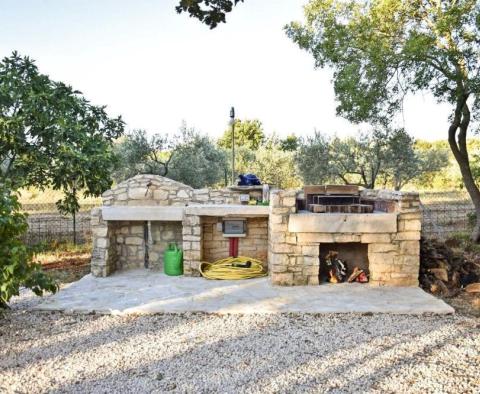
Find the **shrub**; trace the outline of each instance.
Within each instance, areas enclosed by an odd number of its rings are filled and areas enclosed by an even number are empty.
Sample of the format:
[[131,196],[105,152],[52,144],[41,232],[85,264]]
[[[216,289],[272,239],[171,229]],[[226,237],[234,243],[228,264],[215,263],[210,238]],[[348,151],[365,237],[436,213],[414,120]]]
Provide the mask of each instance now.
[[16,195],[7,187],[0,185],[0,308],[6,308],[11,297],[19,294],[19,289],[23,286],[29,288],[37,295],[42,295],[45,290],[53,293],[58,290],[58,285],[47,275],[42,270],[40,265],[32,262],[33,251],[21,242],[20,238],[27,231],[27,226],[26,215],[20,212],[20,205]]

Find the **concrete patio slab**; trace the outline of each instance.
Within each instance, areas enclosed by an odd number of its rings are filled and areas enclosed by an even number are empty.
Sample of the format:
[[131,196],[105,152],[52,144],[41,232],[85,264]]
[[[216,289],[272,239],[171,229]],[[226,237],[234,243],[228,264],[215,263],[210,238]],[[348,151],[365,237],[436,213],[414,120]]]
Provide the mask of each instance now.
[[419,288],[395,287],[375,287],[359,284],[338,284],[332,285],[284,287],[272,286],[268,278],[262,278],[243,281],[214,281],[201,278],[183,277],[170,277],[160,273],[141,269],[117,273],[105,278],[97,278],[89,275],[63,289],[57,294],[49,297],[34,309],[87,313],[92,312],[114,314],[143,314],[193,312],[204,312],[224,314],[231,313],[251,314],[258,313],[368,313],[421,314],[425,313],[446,314],[453,313],[455,309]]

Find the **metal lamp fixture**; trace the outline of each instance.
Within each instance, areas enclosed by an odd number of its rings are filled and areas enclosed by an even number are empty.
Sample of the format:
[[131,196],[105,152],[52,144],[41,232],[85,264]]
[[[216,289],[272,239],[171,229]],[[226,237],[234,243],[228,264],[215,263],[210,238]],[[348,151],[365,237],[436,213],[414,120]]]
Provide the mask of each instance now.
[[234,134],[235,128],[235,111],[234,107],[231,107],[230,114],[230,122],[232,129],[232,180],[232,185],[235,185],[235,178],[236,180],[235,173],[235,132]]

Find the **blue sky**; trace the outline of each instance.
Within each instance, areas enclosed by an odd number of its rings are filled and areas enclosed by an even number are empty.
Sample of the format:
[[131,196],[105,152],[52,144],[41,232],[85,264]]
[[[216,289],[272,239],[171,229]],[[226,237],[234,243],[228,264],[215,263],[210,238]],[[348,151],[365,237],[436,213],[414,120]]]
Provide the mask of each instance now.
[[[16,50],[35,59],[42,72],[72,85],[94,103],[106,105],[110,115],[123,115],[129,129],[142,128],[151,133],[175,133],[183,119],[192,126],[215,137],[220,136],[227,124],[230,106],[235,105],[238,118],[258,118],[263,122],[265,130],[283,136],[293,133],[300,135],[311,134],[316,129],[326,133],[344,135],[356,133],[360,128],[335,115],[335,104],[330,70],[314,70],[312,58],[293,44],[281,29],[288,21],[301,19],[304,0],[248,0],[227,17],[227,23],[212,31],[194,19],[174,13],[175,0],[1,0],[2,22],[0,26],[0,54],[2,58]],[[397,121],[418,139],[445,139],[448,127],[448,107],[436,105],[429,95],[419,95],[405,100],[404,116]]]

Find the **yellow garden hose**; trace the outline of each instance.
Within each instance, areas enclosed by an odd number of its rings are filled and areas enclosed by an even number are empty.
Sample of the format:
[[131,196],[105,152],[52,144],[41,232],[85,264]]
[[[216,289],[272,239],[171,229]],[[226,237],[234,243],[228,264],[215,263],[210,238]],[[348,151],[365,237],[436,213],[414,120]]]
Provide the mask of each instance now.
[[247,279],[266,276],[267,274],[266,270],[264,269],[261,261],[250,257],[239,256],[237,257],[230,257],[216,261],[212,263],[204,262],[201,263],[199,268],[202,276],[208,279],[215,279],[230,280]]

